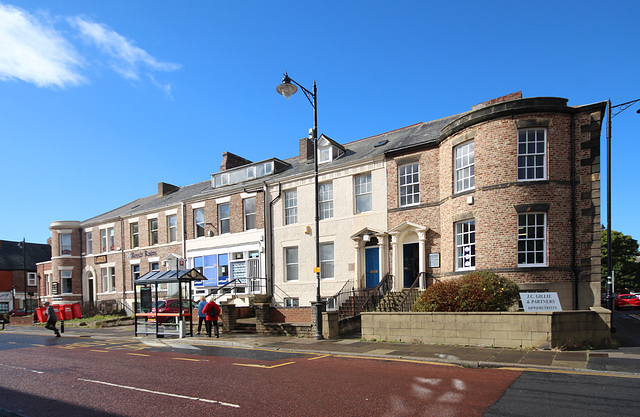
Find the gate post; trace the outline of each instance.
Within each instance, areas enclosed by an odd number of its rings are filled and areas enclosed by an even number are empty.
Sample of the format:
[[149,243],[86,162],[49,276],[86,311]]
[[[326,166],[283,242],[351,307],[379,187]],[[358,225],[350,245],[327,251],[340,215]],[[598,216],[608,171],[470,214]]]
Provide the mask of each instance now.
[[236,329],[236,308],[235,304],[231,303],[225,303],[220,305],[222,310],[223,332],[228,333]]

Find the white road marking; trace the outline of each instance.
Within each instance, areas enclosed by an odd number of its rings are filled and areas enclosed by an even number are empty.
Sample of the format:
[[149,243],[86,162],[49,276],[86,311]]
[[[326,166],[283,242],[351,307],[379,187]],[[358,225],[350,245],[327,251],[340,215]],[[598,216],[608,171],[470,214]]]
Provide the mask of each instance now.
[[155,391],[142,388],[133,387],[101,381],[78,378],[78,380],[88,382],[110,386],[120,388],[143,392],[172,397],[192,400],[210,403],[214,403],[219,404],[225,406],[236,408],[240,408],[240,405],[229,403],[213,400],[202,398],[170,393]]
[[13,369],[21,370],[29,372],[31,372],[39,374],[44,374],[44,372],[26,368],[22,367],[18,367],[4,364],[0,364],[0,366],[2,366]]

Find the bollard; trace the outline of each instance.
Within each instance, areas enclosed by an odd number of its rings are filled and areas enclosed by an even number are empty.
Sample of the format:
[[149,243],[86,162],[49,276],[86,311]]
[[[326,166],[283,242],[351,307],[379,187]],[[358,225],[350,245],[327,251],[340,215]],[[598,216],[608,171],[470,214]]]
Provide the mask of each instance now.
[[60,332],[63,333],[64,333],[64,320],[61,320],[60,323]]

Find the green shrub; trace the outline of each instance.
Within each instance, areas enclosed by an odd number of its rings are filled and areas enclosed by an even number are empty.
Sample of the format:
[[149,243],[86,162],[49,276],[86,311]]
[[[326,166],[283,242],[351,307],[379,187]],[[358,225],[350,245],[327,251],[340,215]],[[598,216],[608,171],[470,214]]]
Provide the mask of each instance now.
[[454,278],[431,285],[421,296],[414,306],[413,311],[422,312],[476,312],[505,311],[517,301],[519,296],[519,290],[516,284],[510,280],[494,273],[477,271],[467,274],[460,278]]

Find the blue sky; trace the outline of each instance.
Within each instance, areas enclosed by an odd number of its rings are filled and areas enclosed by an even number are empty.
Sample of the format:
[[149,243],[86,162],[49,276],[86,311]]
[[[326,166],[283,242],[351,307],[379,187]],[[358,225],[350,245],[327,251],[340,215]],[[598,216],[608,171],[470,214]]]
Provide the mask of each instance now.
[[[275,90],[284,71],[307,88],[318,82],[318,131],[342,143],[465,111],[475,104],[520,90],[525,97],[552,96],[568,98],[571,106],[610,100],[615,104],[640,98],[638,84],[640,3],[636,1],[488,1],[480,2],[374,1],[187,1],[41,1],[0,2],[0,172],[2,179],[0,239],[46,243],[49,223],[58,220],[85,220],[143,196],[155,194],[160,181],[182,186],[208,180],[219,168],[222,152],[229,151],[254,161],[275,157],[283,159],[297,155],[299,141],[312,125],[312,108],[301,93],[285,101]],[[640,223],[634,218],[640,199],[633,186],[640,147],[638,104],[613,118],[613,228],[640,240]],[[605,223],[605,130],[603,126],[602,219]]]

